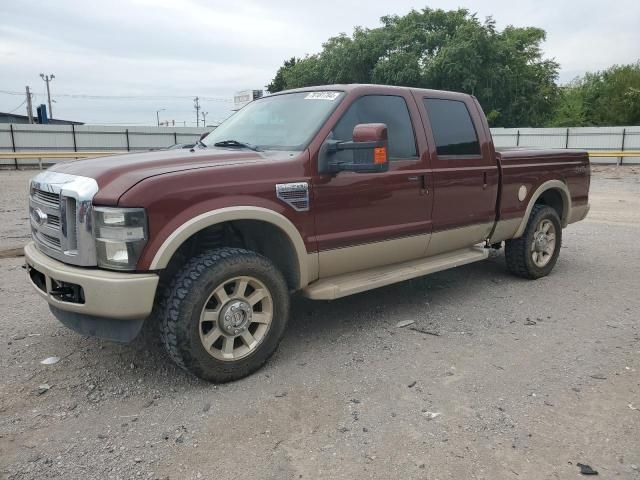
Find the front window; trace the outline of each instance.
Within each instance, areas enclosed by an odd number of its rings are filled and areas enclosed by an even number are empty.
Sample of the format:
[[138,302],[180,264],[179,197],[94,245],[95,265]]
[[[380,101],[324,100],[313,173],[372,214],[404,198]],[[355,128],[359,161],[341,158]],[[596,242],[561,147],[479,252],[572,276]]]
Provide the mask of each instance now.
[[[335,126],[333,130],[333,139],[341,141],[352,141],[354,127],[359,124],[374,123],[382,123],[386,125],[388,130],[389,160],[417,158],[416,143],[411,119],[405,99],[401,96],[381,95],[368,95],[359,98],[350,105],[348,109]],[[353,158],[353,151],[343,151],[345,157]]]
[[312,91],[269,96],[252,102],[225,121],[205,138],[202,142],[210,147],[219,142],[234,141],[254,146],[260,149],[287,150],[301,150],[305,149],[314,136],[345,95],[336,91]]

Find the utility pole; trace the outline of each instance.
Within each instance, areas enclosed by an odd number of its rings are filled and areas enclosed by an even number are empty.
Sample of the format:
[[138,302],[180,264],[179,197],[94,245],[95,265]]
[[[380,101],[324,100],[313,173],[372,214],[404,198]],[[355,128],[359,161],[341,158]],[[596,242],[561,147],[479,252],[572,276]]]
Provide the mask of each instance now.
[[29,123],[32,124],[34,123],[34,119],[32,109],[32,101],[31,97],[30,88],[29,86],[26,86],[26,94],[27,110],[27,114],[29,119]]
[[198,126],[199,128],[199,119],[200,121],[199,112],[201,107],[200,106],[199,101],[199,97],[196,96],[194,99],[194,107],[196,111],[197,128]]
[[165,110],[167,109],[163,108],[156,111],[157,122],[157,126],[160,126],[159,113],[160,112]]
[[209,112],[204,112],[203,110],[202,114],[203,122],[203,127],[206,127],[206,114],[207,116]]
[[49,118],[53,120],[52,101],[51,103],[50,88],[49,83],[55,78],[55,74],[45,75],[41,73],[40,72],[40,76],[46,83],[47,95],[48,99],[49,113]]

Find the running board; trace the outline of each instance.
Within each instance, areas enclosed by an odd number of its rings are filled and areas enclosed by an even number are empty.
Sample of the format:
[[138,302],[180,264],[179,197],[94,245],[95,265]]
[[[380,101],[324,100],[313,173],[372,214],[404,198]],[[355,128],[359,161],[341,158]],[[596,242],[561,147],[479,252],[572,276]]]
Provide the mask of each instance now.
[[319,300],[331,300],[373,289],[463,265],[486,259],[488,255],[488,249],[479,246],[475,246],[448,253],[387,266],[368,269],[357,272],[338,275],[319,280],[307,286],[302,292],[308,298]]

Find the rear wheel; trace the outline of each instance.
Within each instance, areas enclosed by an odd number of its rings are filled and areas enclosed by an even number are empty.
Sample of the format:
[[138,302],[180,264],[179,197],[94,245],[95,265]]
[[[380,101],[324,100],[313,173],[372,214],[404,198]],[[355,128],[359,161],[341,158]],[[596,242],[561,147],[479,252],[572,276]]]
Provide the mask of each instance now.
[[288,319],[289,301],[287,285],[282,275],[268,259],[254,252],[236,248],[222,248],[202,253],[190,260],[175,276],[166,292],[161,314],[161,333],[164,345],[172,359],[184,369],[205,380],[216,382],[224,382],[239,379],[259,369],[275,351],[282,336]]
[[557,260],[561,246],[562,230],[559,217],[555,209],[544,205],[535,205],[532,211],[523,235],[517,239],[505,241],[505,256],[507,268],[511,273],[524,278],[535,279],[548,275],[553,268]]

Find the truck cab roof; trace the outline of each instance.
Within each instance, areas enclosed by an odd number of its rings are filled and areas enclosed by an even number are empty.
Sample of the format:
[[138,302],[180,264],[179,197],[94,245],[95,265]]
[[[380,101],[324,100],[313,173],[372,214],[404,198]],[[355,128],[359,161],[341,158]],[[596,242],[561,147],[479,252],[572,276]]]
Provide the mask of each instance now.
[[388,94],[396,94],[409,91],[421,95],[426,95],[438,98],[458,99],[471,98],[474,96],[465,93],[410,87],[373,84],[332,84],[325,85],[305,87],[280,91],[272,95],[278,95],[301,92],[314,91],[343,91],[347,93],[354,93],[360,95],[372,93],[388,92]]

